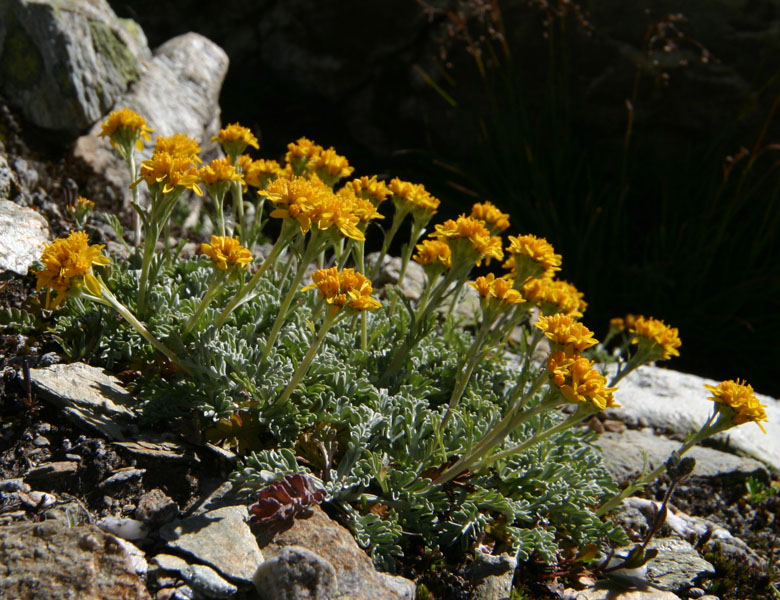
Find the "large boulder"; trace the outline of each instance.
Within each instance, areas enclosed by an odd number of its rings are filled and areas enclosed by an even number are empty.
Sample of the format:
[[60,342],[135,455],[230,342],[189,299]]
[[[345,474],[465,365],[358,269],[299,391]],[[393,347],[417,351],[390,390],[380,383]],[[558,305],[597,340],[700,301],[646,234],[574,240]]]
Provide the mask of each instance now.
[[100,118],[141,74],[150,52],[142,30],[131,20],[119,19],[105,0],[0,0],[0,89],[10,103],[35,125],[70,136],[78,135]]

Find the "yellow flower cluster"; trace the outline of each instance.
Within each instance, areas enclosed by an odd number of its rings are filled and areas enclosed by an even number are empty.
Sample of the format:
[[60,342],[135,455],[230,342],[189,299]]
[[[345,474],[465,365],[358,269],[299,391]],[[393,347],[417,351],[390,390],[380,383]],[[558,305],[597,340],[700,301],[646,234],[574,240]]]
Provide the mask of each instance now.
[[477,291],[482,298],[489,302],[493,300],[504,308],[525,302],[525,300],[518,290],[514,289],[512,280],[505,277],[497,277],[492,273],[487,274],[489,275],[477,277],[475,281],[468,284]]
[[484,221],[491,233],[503,232],[510,227],[509,214],[501,212],[495,205],[488,201],[480,203],[475,203],[472,207],[471,217]]
[[222,146],[226,154],[233,158],[239,157],[249,145],[259,150],[259,142],[252,132],[247,128],[236,123],[232,123],[219,131],[218,135],[215,136],[210,140],[219,142]]
[[504,264],[504,268],[510,269],[512,278],[522,284],[528,277],[538,277],[551,278],[555,272],[560,270],[561,260],[561,255],[555,253],[553,248],[546,239],[529,234],[521,236],[509,236],[510,244],[506,251],[510,256]]
[[731,412],[732,422],[736,425],[748,422],[754,422],[766,433],[765,429],[761,423],[768,420],[765,410],[766,406],[760,403],[754,392],[752,386],[738,379],[723,381],[718,386],[705,385],[705,387],[714,394],[709,399],[717,403],[718,410],[722,412],[727,411]]
[[479,266],[484,258],[488,265],[491,259],[501,260],[503,256],[502,246],[500,237],[492,236],[481,220],[461,215],[455,220],[450,219],[441,224],[437,224],[431,237],[448,244],[456,261],[472,262]]
[[598,344],[598,340],[593,337],[593,332],[580,322],[574,320],[571,315],[559,313],[547,316],[541,316],[534,325],[545,333],[546,338],[566,351],[580,353],[586,349]]
[[614,399],[614,393],[618,388],[607,386],[606,378],[595,369],[591,361],[579,355],[560,350],[553,353],[547,360],[547,366],[550,377],[553,382],[567,401],[577,404],[589,402],[595,407],[602,410],[608,407],[619,406]]
[[522,293],[528,300],[539,306],[544,314],[562,313],[577,317],[581,317],[588,304],[583,299],[583,294],[576,289],[573,285],[565,281],[543,277],[538,279],[529,279],[522,287]]
[[631,341],[632,344],[639,344],[641,338],[648,340],[652,343],[661,354],[661,358],[666,360],[674,356],[679,356],[678,348],[682,345],[679,337],[677,328],[672,328],[660,320],[638,316],[634,321],[629,330],[633,337]]
[[390,195],[390,191],[384,181],[378,181],[376,176],[363,176],[352,180],[345,184],[344,188],[352,188],[355,195],[359,198],[367,199],[377,206],[386,200],[388,195]]
[[85,212],[93,210],[95,208],[95,204],[93,201],[86,198],[82,196],[79,196],[74,204],[70,204],[65,208],[70,212],[74,213],[81,212]]
[[277,161],[263,159],[253,160],[249,155],[243,154],[237,160],[239,170],[243,173],[244,179],[247,185],[261,189],[264,189],[270,180],[283,176],[285,172]]
[[381,308],[381,302],[371,296],[373,291],[371,283],[364,275],[350,268],[344,269],[340,273],[336,267],[314,271],[312,277],[314,284],[303,287],[302,292],[318,287],[321,296],[331,305],[331,311],[335,312],[344,307],[360,311]]
[[164,152],[174,156],[180,156],[187,157],[196,162],[201,162],[199,155],[201,148],[197,141],[185,134],[180,133],[176,133],[171,136],[159,136],[155,138],[155,153]]
[[422,184],[416,184],[395,178],[388,183],[387,188],[390,192],[397,210],[411,213],[415,219],[430,219],[437,211],[440,204],[440,201],[428,192]]
[[326,149],[302,136],[296,142],[288,144],[288,151],[285,156],[285,160],[295,175],[306,175],[318,178],[331,187],[339,180],[352,174],[354,168],[350,166],[348,160],[343,156],[338,154],[333,147]]
[[210,239],[210,244],[204,243],[201,244],[201,252],[211,258],[215,265],[222,270],[226,270],[232,267],[245,268],[253,259],[250,250],[241,245],[239,240],[235,238],[224,236],[216,236],[212,235]]
[[72,289],[85,285],[90,292],[95,295],[100,295],[100,285],[92,272],[92,265],[104,266],[110,264],[110,259],[102,254],[103,245],[89,245],[89,239],[86,233],[82,231],[76,232],[72,231],[68,237],[56,239],[45,247],[41,259],[44,268],[35,272],[37,279],[36,289],[48,288],[58,293],[52,303],[47,293],[46,308],[53,308],[62,303]]
[[637,318],[637,316],[630,313],[621,318],[617,317],[610,320],[610,328],[614,328],[618,331],[623,331],[627,329],[632,329]]
[[416,246],[417,253],[413,257],[414,260],[424,267],[436,264],[441,264],[446,268],[450,268],[452,264],[451,257],[451,251],[449,245],[445,242],[438,240],[425,240]]
[[357,226],[361,220],[353,213],[351,203],[346,203],[334,194],[330,188],[318,179],[308,179],[298,176],[291,178],[279,178],[270,182],[265,190],[259,190],[258,194],[265,196],[273,202],[275,207],[270,216],[276,218],[291,218],[297,221],[303,234],[307,233],[314,223],[320,231],[335,227],[345,236],[362,242],[366,238]]
[[126,107],[119,110],[111,112],[105,122],[102,123],[99,137],[108,137],[112,146],[126,152],[130,150],[134,145],[139,151],[143,149],[143,141],[150,141],[149,133],[155,131],[148,127],[145,119],[137,113]]
[[354,187],[350,185],[346,185],[336,192],[336,194],[340,201],[344,203],[359,220],[362,225],[376,219],[384,219],[385,217],[378,212],[376,206],[370,199],[356,195]]
[[158,190],[165,194],[190,189],[198,195],[203,195],[202,189],[198,186],[199,176],[198,170],[189,156],[173,155],[167,152],[155,152],[151,158],[142,162],[140,168],[140,176],[131,186],[135,186],[143,180],[152,192]]

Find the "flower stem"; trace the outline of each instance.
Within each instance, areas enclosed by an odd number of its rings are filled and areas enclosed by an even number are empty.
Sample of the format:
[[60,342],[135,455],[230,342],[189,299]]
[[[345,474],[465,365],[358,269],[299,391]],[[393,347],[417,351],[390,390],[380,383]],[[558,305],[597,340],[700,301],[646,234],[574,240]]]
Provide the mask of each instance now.
[[230,274],[229,271],[225,271],[219,270],[212,275],[212,279],[207,290],[200,302],[182,330],[182,337],[185,337],[191,330],[199,318],[208,306],[222,289],[223,284]]

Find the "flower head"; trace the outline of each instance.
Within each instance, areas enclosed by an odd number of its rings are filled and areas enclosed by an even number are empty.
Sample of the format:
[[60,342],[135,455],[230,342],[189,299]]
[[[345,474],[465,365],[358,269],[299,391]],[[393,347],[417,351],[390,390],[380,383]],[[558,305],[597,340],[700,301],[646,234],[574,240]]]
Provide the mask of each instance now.
[[388,183],[387,187],[391,194],[396,210],[403,212],[405,214],[411,213],[415,220],[427,222],[437,211],[440,201],[429,193],[422,184],[416,184],[395,178]]
[[551,278],[556,271],[560,270],[561,256],[554,253],[554,248],[544,239],[530,234],[521,236],[509,236],[510,244],[506,251],[510,256],[503,266],[511,270],[513,279],[519,284],[523,284],[529,277],[537,278],[542,277]]
[[218,141],[222,146],[226,154],[234,159],[244,152],[248,145],[259,150],[259,144],[258,140],[251,130],[236,123],[232,123],[219,131],[218,135],[214,136],[210,141]]
[[58,293],[52,303],[47,292],[46,308],[54,308],[63,302],[71,290],[80,288],[84,284],[93,295],[100,295],[102,286],[92,272],[92,265],[104,266],[110,264],[110,259],[102,254],[103,245],[89,245],[89,239],[86,233],[82,231],[76,232],[72,231],[68,237],[56,239],[45,247],[41,259],[44,268],[36,272],[37,280],[36,289],[48,288]]
[[552,381],[567,401],[576,404],[589,402],[598,409],[602,410],[608,407],[618,406],[613,395],[617,388],[607,386],[606,378],[593,367],[593,362],[583,357],[560,350],[553,353],[547,360],[548,373]]
[[667,360],[673,356],[679,356],[678,348],[682,345],[679,337],[677,328],[670,327],[660,320],[638,316],[629,330],[632,335],[631,344],[645,345],[651,353],[651,360]]
[[754,392],[752,386],[738,379],[723,381],[718,386],[704,385],[714,395],[708,398],[716,403],[717,410],[731,420],[734,425],[738,425],[748,422],[755,422],[765,434],[766,430],[760,422],[768,420],[765,410],[766,406],[760,403]]
[[333,186],[339,180],[352,174],[354,168],[350,166],[348,160],[343,156],[337,154],[334,148],[331,147],[310,157],[305,167],[307,171],[314,174],[329,186]]
[[371,221],[377,219],[384,219],[384,216],[378,212],[375,205],[370,199],[356,195],[353,186],[347,185],[336,191],[336,196],[343,202],[349,205],[351,211],[359,220],[361,225],[365,225]]
[[155,138],[155,153],[160,152],[165,152],[173,156],[183,156],[195,162],[201,162],[198,155],[201,151],[201,147],[196,140],[185,134],[181,133],[176,133],[171,136],[159,136]]
[[488,201],[481,203],[475,203],[472,207],[471,217],[484,221],[491,233],[498,233],[504,231],[510,226],[509,220],[509,214],[501,212],[495,205]]
[[203,195],[202,191],[198,184],[199,174],[191,159],[184,156],[174,156],[166,152],[158,152],[153,154],[151,158],[142,162],[140,168],[140,177],[131,185],[136,186],[141,180],[145,181],[151,192],[160,191],[165,194],[175,192],[177,193],[189,188],[198,195]]
[[229,158],[218,158],[212,160],[209,164],[201,166],[198,170],[199,178],[213,196],[217,196],[221,198],[226,192],[232,182],[239,182],[243,183],[243,178]]
[[522,287],[522,293],[528,300],[539,306],[544,314],[564,313],[574,317],[581,317],[587,305],[582,298],[583,294],[571,284],[562,280],[556,280],[548,278],[529,279]]
[[563,314],[560,313],[547,316],[541,316],[534,325],[543,332],[548,339],[562,348],[567,349],[575,353],[580,353],[586,349],[596,345],[599,342],[593,336],[593,332],[581,323],[574,320],[571,315]]
[[507,308],[513,305],[526,302],[518,290],[514,289],[512,281],[505,277],[496,278],[493,273],[487,274],[489,275],[477,277],[475,281],[468,284],[477,291],[484,301],[490,304],[497,304],[502,308]]
[[205,243],[201,244],[201,252],[212,259],[216,267],[222,270],[226,270],[235,266],[239,268],[245,268],[253,259],[251,252],[240,244],[239,240],[231,237],[211,235],[210,244]]
[[261,159],[253,160],[247,155],[244,154],[238,157],[238,166],[244,176],[245,181],[247,185],[261,189],[264,189],[270,180],[283,176],[283,170],[277,161]]
[[108,137],[112,146],[118,149],[124,154],[129,154],[134,146],[140,151],[143,147],[143,141],[151,141],[149,133],[155,131],[148,127],[145,119],[137,113],[126,107],[119,110],[111,112],[106,120],[102,123],[99,137]]
[[312,276],[313,284],[303,287],[302,291],[318,288],[321,296],[331,305],[331,311],[336,312],[342,308],[349,308],[355,310],[373,310],[381,307],[381,303],[370,295],[373,291],[371,283],[364,275],[349,268],[343,270],[339,272],[337,267],[315,271]]
[[627,329],[632,329],[637,318],[637,316],[630,313],[625,315],[623,318],[619,317],[613,318],[610,321],[610,328],[619,331],[624,331]]
[[285,160],[288,165],[292,167],[294,175],[301,175],[306,167],[310,159],[323,152],[324,148],[305,137],[301,137],[295,142],[288,144],[288,151],[285,156]]
[[439,264],[446,268],[450,268],[452,263],[451,260],[451,251],[449,245],[445,242],[433,239],[428,239],[416,245],[417,252],[412,258],[422,266],[425,267],[432,265]]
[[351,188],[357,197],[369,200],[376,206],[377,206],[386,200],[388,195],[390,195],[390,191],[387,186],[383,181],[379,181],[376,176],[367,177],[363,176],[352,180],[344,184],[344,188]]
[[462,215],[456,220],[449,219],[442,224],[437,224],[432,237],[449,244],[453,255],[453,262],[472,262],[479,266],[484,258],[487,265],[493,257],[499,261],[503,256],[500,238],[492,236],[481,220]]

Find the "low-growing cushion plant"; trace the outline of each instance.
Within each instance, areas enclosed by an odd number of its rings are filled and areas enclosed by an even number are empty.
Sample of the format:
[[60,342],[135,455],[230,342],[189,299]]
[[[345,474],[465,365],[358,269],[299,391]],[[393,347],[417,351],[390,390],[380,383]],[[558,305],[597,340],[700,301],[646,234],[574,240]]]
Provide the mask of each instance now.
[[[291,516],[320,501],[330,506],[379,566],[393,571],[408,554],[445,552],[455,565],[476,546],[554,564],[574,555],[594,559],[591,549],[629,543],[625,533],[608,516],[621,500],[664,472],[661,466],[619,492],[593,444],[596,435],[576,425],[615,403],[616,383],[640,365],[678,355],[678,331],[657,319],[631,315],[614,320],[603,344],[578,320],[587,306],[580,291],[555,277],[562,260],[547,241],[528,233],[501,239],[509,218],[491,203],[475,203],[471,213],[435,225],[421,241],[441,203],[420,184],[371,176],[354,177],[347,159],[304,138],[290,144],[283,162],[253,158],[244,152],[259,145],[252,132],[234,123],[216,135],[227,156],[201,165],[198,143],[183,135],[156,138],[152,157],[137,164],[135,152],[151,139],[144,118],[125,108],[109,115],[102,133],[123,156],[131,174],[137,225],[127,242],[117,216],[106,216],[131,254],[127,260],[109,256],[81,230],[46,246],[36,273],[57,338],[71,359],[140,372],[132,387],[149,424],[197,423],[202,438],[238,451],[241,464],[231,476],[236,488],[261,501],[254,512],[273,521],[275,506]],[[169,219],[186,191],[211,197],[213,235],[196,256],[185,258],[168,242]],[[678,450],[680,455],[708,435],[745,422],[767,420],[749,385],[731,380],[711,389],[716,404],[711,419]],[[402,249],[399,282],[376,291],[373,286],[389,247],[408,216],[412,235]],[[402,291],[409,260],[420,263],[427,279],[420,299],[409,300]],[[477,292],[480,308],[466,318],[454,309],[468,286]],[[71,211],[80,227],[89,221],[93,205],[83,198]],[[379,255],[365,256],[366,235],[384,235]],[[490,266],[497,272],[470,279],[475,266]]]

